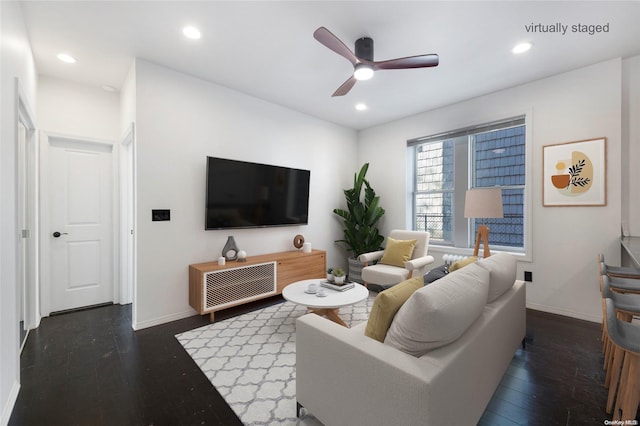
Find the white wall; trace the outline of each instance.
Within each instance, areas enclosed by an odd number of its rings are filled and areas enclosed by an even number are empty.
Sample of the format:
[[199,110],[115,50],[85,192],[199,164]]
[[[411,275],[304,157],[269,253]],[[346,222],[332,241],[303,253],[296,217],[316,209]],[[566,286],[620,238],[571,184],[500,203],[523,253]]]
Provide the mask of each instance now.
[[[137,245],[138,260],[136,309],[137,319],[134,328],[141,328],[193,314],[188,304],[188,264],[215,260],[220,254],[228,236],[233,234],[239,247],[247,251],[248,256],[293,249],[292,240],[299,233],[316,248],[327,250],[329,264],[346,265],[346,254],[337,249],[333,241],[341,236],[340,224],[330,211],[335,207],[344,205],[342,189],[350,186],[356,167],[356,132],[305,115],[138,59],[136,66],[136,115],[137,171]],[[278,228],[204,231],[205,176],[207,155],[307,169],[311,170],[309,225]],[[151,222],[151,209],[171,209],[171,222]]]
[[33,112],[36,100],[37,75],[20,5],[16,2],[0,2],[1,38],[1,74],[0,87],[1,91],[0,118],[1,137],[0,144],[0,280],[0,424],[7,424],[19,389],[19,354],[18,317],[16,287],[17,278],[16,251],[17,244],[16,197],[16,131],[17,103],[14,78],[18,77],[27,105]]
[[622,219],[628,235],[640,236],[640,191],[638,187],[640,180],[640,143],[640,55],[623,60],[623,115],[622,124],[623,146],[623,162],[622,167],[623,175],[622,190],[624,195],[622,206],[623,210]]
[[[527,285],[527,300],[529,306],[537,309],[595,321],[601,319],[601,306],[597,274],[596,254],[602,252],[613,265],[621,259],[619,243],[621,212],[621,59],[606,62],[505,90],[361,131],[359,135],[358,151],[360,162],[370,161],[370,181],[382,198],[382,205],[387,209],[384,230],[406,226],[406,140],[526,113],[531,115],[533,154],[532,173],[533,226],[532,263],[519,262],[518,274],[521,280],[524,270],[533,271],[534,282]],[[603,137],[607,137],[607,205],[603,207],[543,207],[541,186],[542,178],[541,158],[543,145]]]
[[135,80],[135,62],[134,60],[122,86],[120,93],[120,135],[122,136],[128,131],[131,124],[135,122],[136,101]]
[[118,93],[104,91],[100,88],[84,85],[46,76],[39,76],[37,115],[39,119],[39,128],[45,132],[94,139],[113,141],[117,140],[121,137],[120,120],[120,102]]

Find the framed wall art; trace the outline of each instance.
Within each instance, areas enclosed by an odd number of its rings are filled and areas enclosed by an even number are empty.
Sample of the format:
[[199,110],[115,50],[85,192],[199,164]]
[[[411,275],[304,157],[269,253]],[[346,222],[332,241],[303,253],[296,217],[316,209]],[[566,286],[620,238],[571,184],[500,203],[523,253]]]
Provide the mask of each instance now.
[[606,206],[606,138],[602,138],[543,146],[543,206]]

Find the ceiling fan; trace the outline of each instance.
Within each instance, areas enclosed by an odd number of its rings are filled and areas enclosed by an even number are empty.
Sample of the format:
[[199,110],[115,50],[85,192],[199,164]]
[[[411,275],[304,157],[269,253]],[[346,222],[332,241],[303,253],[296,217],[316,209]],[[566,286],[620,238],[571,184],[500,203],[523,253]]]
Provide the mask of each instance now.
[[328,30],[323,27],[319,27],[313,34],[314,38],[333,51],[344,57],[351,62],[354,67],[354,74],[347,80],[334,92],[332,96],[342,96],[348,93],[358,80],[367,80],[373,76],[374,71],[388,69],[404,69],[430,67],[436,67],[439,63],[439,56],[436,54],[429,54],[406,57],[382,61],[373,61],[373,40],[368,37],[363,37],[355,41],[355,53],[350,50],[344,43]]

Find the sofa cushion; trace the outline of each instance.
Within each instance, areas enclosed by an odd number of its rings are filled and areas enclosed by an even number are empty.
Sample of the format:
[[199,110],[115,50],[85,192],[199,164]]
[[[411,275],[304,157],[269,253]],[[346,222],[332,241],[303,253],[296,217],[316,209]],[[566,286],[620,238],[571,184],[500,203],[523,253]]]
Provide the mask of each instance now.
[[478,258],[475,256],[470,256],[452,263],[450,267],[449,268],[449,272],[453,272],[477,261]]
[[431,283],[447,275],[449,271],[447,265],[441,265],[441,266],[431,269],[428,273],[424,275],[424,284],[426,285]]
[[515,282],[517,266],[515,257],[507,253],[501,252],[479,261],[478,264],[490,272],[490,282],[487,303],[490,303],[496,300],[511,288]]
[[473,264],[434,282],[413,293],[396,315],[387,333],[384,343],[415,356],[421,356],[429,351],[454,341],[462,335],[482,313],[487,301],[490,274],[485,268]]
[[389,237],[387,240],[387,244],[383,256],[379,262],[382,264],[404,268],[407,261],[410,260],[417,242],[417,240],[396,240]]
[[365,331],[365,335],[381,342],[383,342],[389,328],[395,315],[408,298],[418,289],[423,287],[423,281],[419,276],[402,282],[379,293],[375,299],[367,323]]

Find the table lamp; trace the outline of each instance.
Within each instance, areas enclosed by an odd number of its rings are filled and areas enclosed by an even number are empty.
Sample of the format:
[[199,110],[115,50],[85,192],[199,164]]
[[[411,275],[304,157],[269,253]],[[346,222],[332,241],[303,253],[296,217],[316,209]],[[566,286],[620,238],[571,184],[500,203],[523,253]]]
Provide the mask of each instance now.
[[484,248],[483,257],[486,258],[490,256],[489,243],[489,229],[484,223],[485,218],[503,218],[502,192],[500,188],[474,188],[466,191],[464,217],[467,218],[483,218],[483,223],[478,228],[475,242],[475,246],[473,255],[477,257],[479,252],[480,240],[483,241]]

